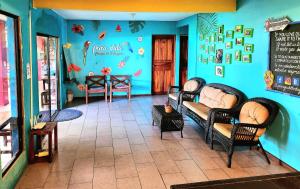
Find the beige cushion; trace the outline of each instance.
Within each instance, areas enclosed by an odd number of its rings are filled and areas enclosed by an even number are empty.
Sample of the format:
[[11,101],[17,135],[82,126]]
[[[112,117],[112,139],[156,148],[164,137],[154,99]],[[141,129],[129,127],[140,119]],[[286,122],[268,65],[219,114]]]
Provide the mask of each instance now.
[[[233,127],[234,126],[230,124],[220,123],[215,123],[214,125],[214,129],[215,129],[226,137],[229,138],[231,138],[231,134]],[[260,136],[257,135],[259,134],[257,134],[254,139],[256,141],[258,140]],[[238,139],[240,138],[235,138]]]
[[[260,104],[256,102],[251,101],[244,104],[240,112],[239,119],[241,123],[256,124],[256,125],[264,123],[268,118],[269,117],[269,113],[267,108]],[[258,129],[257,134],[256,134],[259,138],[262,134],[263,135],[266,130],[267,129]]]
[[211,108],[208,107],[202,104],[193,102],[185,101],[183,101],[183,105],[192,111],[205,120],[207,120],[208,116],[208,113]]
[[213,88],[214,87],[205,86],[201,91],[200,96],[200,98],[199,102],[211,108],[216,108],[229,109],[233,107],[236,104],[237,100],[236,96],[231,94],[228,94],[219,89]]
[[187,81],[184,85],[183,89],[185,90],[183,91],[189,91],[190,92],[195,91],[198,87],[198,82],[194,80],[191,80]]
[[169,98],[170,98],[176,101],[178,100],[179,93],[171,93],[170,95],[169,93]]

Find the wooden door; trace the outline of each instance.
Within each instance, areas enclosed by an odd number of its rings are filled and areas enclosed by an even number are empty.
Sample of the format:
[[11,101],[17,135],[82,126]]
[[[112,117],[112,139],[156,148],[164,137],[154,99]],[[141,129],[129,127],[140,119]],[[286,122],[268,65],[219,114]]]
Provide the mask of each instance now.
[[152,94],[166,94],[168,90],[169,86],[173,85],[174,83],[174,58],[175,40],[175,36],[153,36],[152,53],[153,58],[152,67]]
[[188,58],[188,36],[181,36],[180,39],[180,59],[179,80],[180,86],[183,87],[183,86],[187,80],[187,76]]

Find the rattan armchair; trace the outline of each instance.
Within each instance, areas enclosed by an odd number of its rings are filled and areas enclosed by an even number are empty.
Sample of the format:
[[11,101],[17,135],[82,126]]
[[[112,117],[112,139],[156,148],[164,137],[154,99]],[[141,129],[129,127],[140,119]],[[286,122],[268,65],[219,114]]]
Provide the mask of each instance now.
[[248,146],[250,147],[259,145],[267,161],[270,165],[270,161],[259,139],[259,137],[263,135],[267,127],[271,125],[275,118],[278,112],[278,105],[274,101],[264,98],[252,98],[245,102],[240,109],[241,110],[236,111],[220,109],[215,111],[214,116],[211,121],[212,123],[212,128],[210,134],[212,139],[210,143],[213,150],[213,141],[218,141],[225,149],[227,153],[228,159],[227,165],[230,169],[231,165],[231,161],[235,146]]
[[179,86],[170,86],[168,92],[168,102],[174,109],[178,109],[180,105],[180,98],[181,98],[185,101],[194,101],[195,97],[198,95],[199,95],[201,88],[205,85],[206,81],[204,79],[196,77],[192,78],[185,83],[182,90],[181,90]]

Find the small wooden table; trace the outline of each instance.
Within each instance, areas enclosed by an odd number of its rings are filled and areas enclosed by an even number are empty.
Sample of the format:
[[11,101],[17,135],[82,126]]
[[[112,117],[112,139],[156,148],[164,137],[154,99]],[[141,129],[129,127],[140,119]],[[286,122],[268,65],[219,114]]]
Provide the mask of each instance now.
[[166,113],[165,110],[164,105],[154,105],[152,109],[152,113],[153,121],[152,123],[153,127],[155,122],[160,128],[161,130],[161,140],[162,138],[162,133],[168,131],[180,131],[181,133],[181,138],[183,138],[182,130],[184,126],[184,123],[182,115],[174,109],[173,108],[171,113]]
[[[57,122],[47,122],[43,129],[32,129],[30,132],[29,151],[29,162],[31,163],[45,161],[52,162],[54,156],[58,149],[57,127]],[[39,142],[41,141],[40,138],[47,135],[48,135],[48,156],[39,157],[35,156],[35,143],[34,136],[37,136],[37,140],[35,140]],[[52,135],[54,131],[54,151],[52,148]]]

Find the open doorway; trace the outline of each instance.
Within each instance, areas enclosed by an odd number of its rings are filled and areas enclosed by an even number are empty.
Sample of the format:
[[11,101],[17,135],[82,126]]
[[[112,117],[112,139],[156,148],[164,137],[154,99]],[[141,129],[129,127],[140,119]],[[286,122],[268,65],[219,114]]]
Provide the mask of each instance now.
[[37,43],[37,47],[38,81],[39,107],[39,111],[44,114],[48,114],[48,116],[45,116],[47,120],[44,119],[44,121],[52,121],[58,112],[60,106],[59,103],[59,72],[58,65],[59,61],[58,54],[59,54],[58,49],[58,38],[56,37],[49,36],[38,34],[36,38]]
[[175,43],[175,36],[173,35],[155,35],[152,39],[152,94],[166,94],[168,90],[169,86],[173,85],[174,83],[174,77]]
[[182,88],[187,80],[187,76],[188,60],[188,36],[184,35],[183,35],[181,36],[180,37],[180,57],[179,74],[179,86]]

